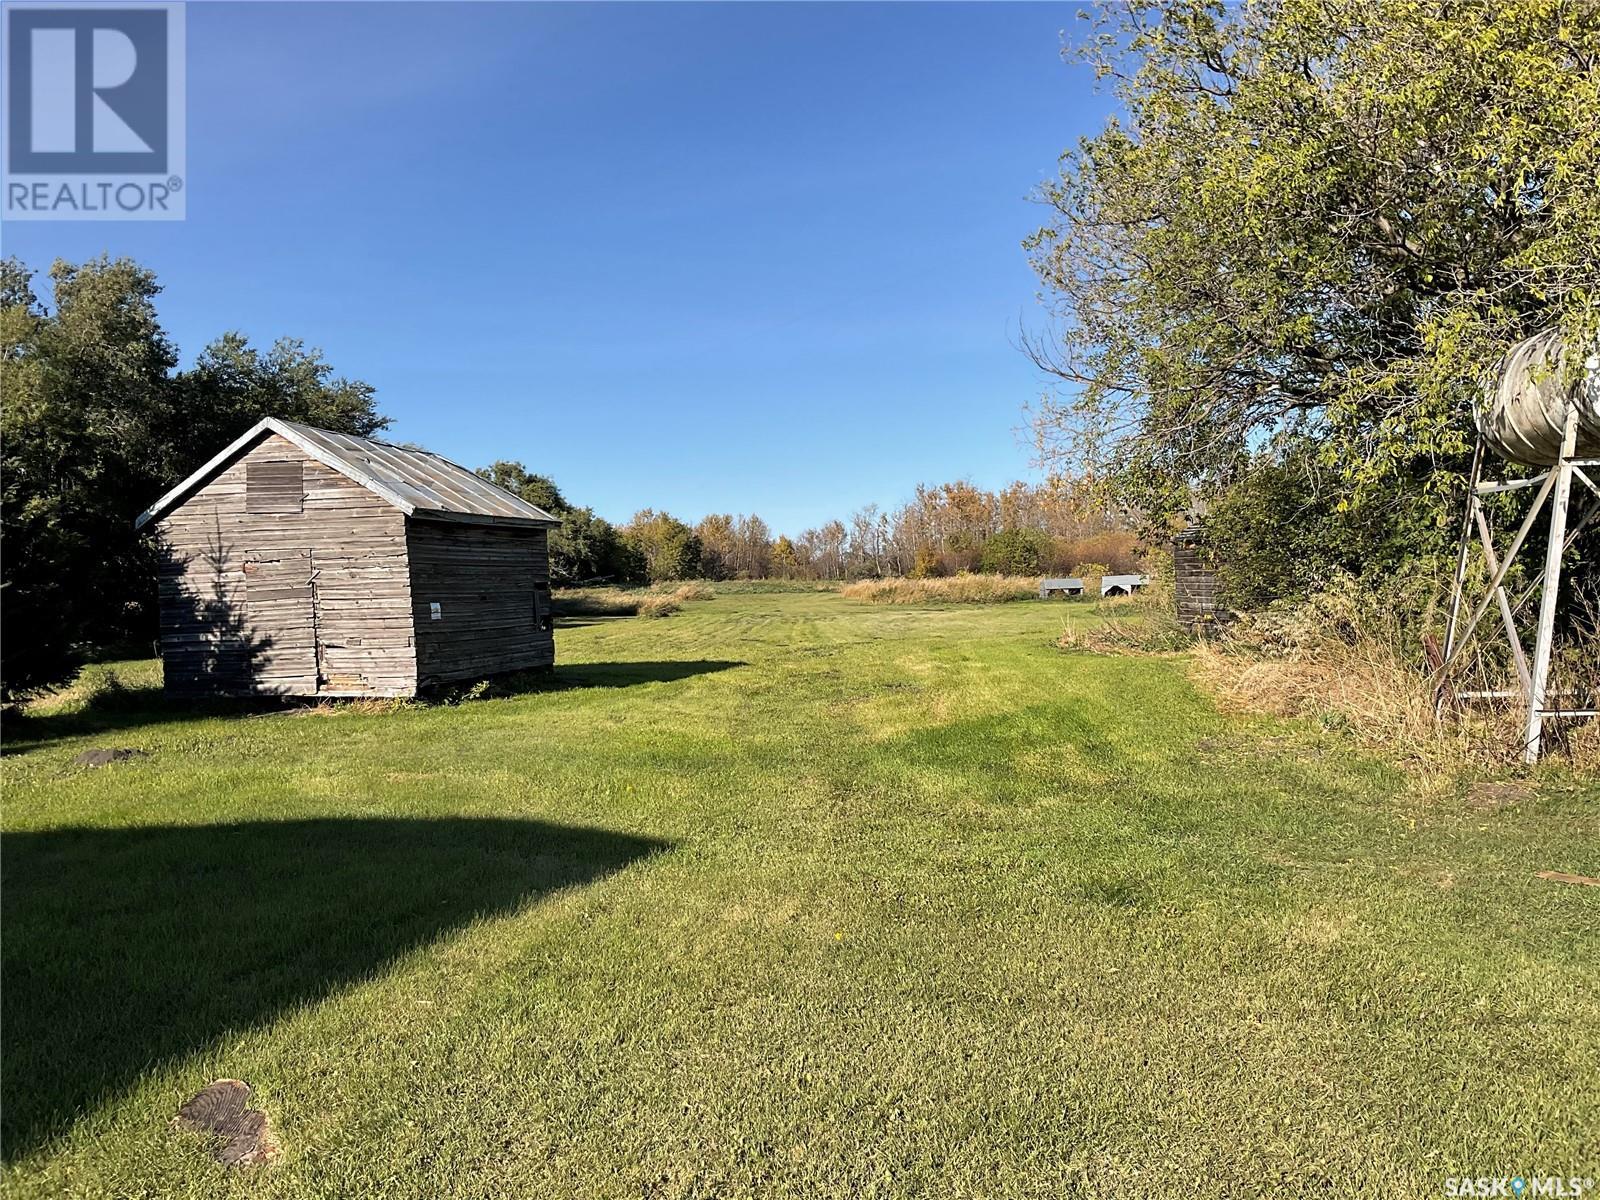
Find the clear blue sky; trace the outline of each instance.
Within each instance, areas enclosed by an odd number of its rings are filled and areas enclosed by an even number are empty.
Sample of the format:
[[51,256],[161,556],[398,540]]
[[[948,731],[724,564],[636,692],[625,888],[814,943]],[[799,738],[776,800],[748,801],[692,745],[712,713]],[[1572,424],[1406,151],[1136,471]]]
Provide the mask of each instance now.
[[237,327],[260,345],[287,334],[321,347],[338,371],[374,383],[394,439],[417,441],[472,467],[503,456],[555,477],[570,498],[618,521],[649,504],[693,521],[708,511],[755,511],[788,533],[873,501],[895,505],[919,482],[968,477],[988,487],[1030,474],[1021,410],[1044,383],[1015,347],[1018,322],[1039,323],[1035,283],[1018,242],[1044,215],[1027,197],[1071,142],[1102,124],[1112,102],[1081,68],[1060,61],[1060,33],[1077,25],[1072,5],[466,5],[190,4],[188,10],[188,221],[181,223],[17,223],[5,228],[5,250],[40,268],[56,256],[130,255],[158,271],[163,321],[188,362],[217,333]]

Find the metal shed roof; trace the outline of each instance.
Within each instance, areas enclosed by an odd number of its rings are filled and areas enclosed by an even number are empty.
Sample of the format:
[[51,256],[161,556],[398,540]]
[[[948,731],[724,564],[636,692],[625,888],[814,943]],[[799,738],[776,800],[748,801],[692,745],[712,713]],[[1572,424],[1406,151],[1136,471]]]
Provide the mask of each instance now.
[[287,439],[313,458],[357,482],[411,516],[426,519],[554,526],[559,519],[433,452],[428,452],[266,417],[161,498],[134,521],[138,529],[177,506],[227,464],[269,433]]

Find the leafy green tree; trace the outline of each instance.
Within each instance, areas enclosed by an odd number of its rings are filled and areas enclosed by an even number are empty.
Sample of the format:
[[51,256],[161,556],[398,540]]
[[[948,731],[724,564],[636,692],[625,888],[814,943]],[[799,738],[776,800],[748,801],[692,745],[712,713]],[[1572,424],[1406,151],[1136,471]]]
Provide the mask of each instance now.
[[734,516],[730,514],[707,514],[695,528],[695,532],[701,543],[701,561],[699,569],[702,578],[714,580],[726,579],[732,576],[738,548],[738,540]]
[[282,338],[264,353],[250,345],[243,333],[227,332],[202,350],[193,368],[175,376],[172,402],[157,436],[170,459],[165,467],[176,478],[181,478],[261,419],[270,416],[358,436],[372,436],[391,424],[375,409],[375,389],[366,383],[335,376],[319,349],[307,349],[301,340]]
[[69,679],[81,654],[96,645],[155,637],[155,559],[150,541],[136,535],[131,523],[151,502],[264,414],[310,421],[335,430],[364,433],[383,427],[368,385],[335,378],[317,353],[283,341],[266,355],[258,355],[237,335],[226,336],[202,354],[193,371],[174,374],[178,354],[160,324],[154,303],[160,289],[152,272],[127,259],[100,258],[78,265],[57,261],[49,271],[55,310],[46,312],[33,288],[33,273],[15,258],[0,264],[0,457],[0,557],[4,695],[8,699]]
[[802,565],[796,547],[790,538],[785,535],[779,535],[772,544],[770,554],[770,572],[775,577],[785,579],[797,578],[801,575]]
[[56,311],[48,315],[31,289],[31,273],[14,259],[5,264],[3,401],[0,405],[3,493],[3,681],[7,699],[68,678],[86,642],[124,635],[131,624],[129,604],[153,590],[152,562],[141,550],[130,525],[135,515],[164,489],[163,449],[151,436],[152,423],[163,424],[170,402],[170,377],[177,354],[157,321],[154,299],[159,290],[151,273],[130,262],[101,259],[78,268],[58,262],[51,273]]
[[489,466],[478,469],[476,473],[481,477],[556,517],[560,517],[572,507],[550,477],[529,472],[522,463],[513,461],[497,461]]
[[642,560],[613,525],[586,508],[569,508],[562,513],[562,526],[552,532],[550,542],[551,572],[554,580],[565,583],[577,583],[594,580],[621,583],[643,582],[646,569]]
[[1049,535],[1038,529],[1026,528],[1006,529],[988,539],[983,548],[981,560],[981,570],[992,573],[1019,575],[1033,575],[1039,573],[1054,551],[1054,544]]
[[1316,464],[1304,460],[1314,453],[1303,441],[1294,440],[1258,452],[1239,481],[1216,497],[1205,520],[1205,537],[1215,556],[1224,606],[1243,610],[1258,609],[1277,599],[1304,600],[1339,573],[1376,585],[1407,569],[1431,534],[1426,514],[1413,508],[1399,512],[1366,505],[1341,511],[1334,490],[1316,485]]
[[1034,358],[1069,385],[1037,414],[1037,432],[1056,453],[1079,460],[1153,521],[1182,507],[1194,489],[1213,492],[1262,465],[1254,450],[1268,440],[1294,438],[1309,448],[1278,463],[1313,465],[1333,508],[1393,514],[1390,529],[1436,532],[1472,439],[1470,407],[1484,373],[1514,339],[1552,325],[1583,346],[1600,330],[1600,119],[1600,6],[1549,0],[1454,5],[1443,0],[1278,0],[1239,6],[1198,0],[1106,6],[1081,52],[1111,84],[1126,114],[1063,156],[1060,178],[1042,192],[1052,217],[1028,242],[1035,268],[1055,301],[1056,336],[1033,343]]
[[643,560],[647,577],[651,582],[693,578],[701,560],[701,547],[699,539],[692,528],[669,514],[646,509],[636,514],[623,531],[624,540]]

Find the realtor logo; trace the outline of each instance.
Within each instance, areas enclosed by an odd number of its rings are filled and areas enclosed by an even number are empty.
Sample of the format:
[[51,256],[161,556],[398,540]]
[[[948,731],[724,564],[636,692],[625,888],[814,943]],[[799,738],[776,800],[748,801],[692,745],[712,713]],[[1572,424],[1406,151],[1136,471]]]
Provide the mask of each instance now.
[[184,10],[180,2],[103,8],[31,4],[5,5],[4,219],[182,219],[184,215]]

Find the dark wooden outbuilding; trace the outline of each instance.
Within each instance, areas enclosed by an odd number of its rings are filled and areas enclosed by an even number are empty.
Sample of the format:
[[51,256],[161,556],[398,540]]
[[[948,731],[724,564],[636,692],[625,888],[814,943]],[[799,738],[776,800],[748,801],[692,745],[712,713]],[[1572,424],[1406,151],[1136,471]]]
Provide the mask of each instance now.
[[154,530],[160,551],[161,640],[166,689],[186,695],[411,696],[431,685],[554,664],[547,538],[556,518],[433,453],[269,418],[257,424],[141,515],[135,526]]
[[1211,626],[1224,622],[1230,616],[1218,605],[1218,582],[1213,562],[1205,544],[1204,529],[1200,523],[1192,523],[1175,535],[1172,548],[1174,572],[1174,595],[1178,619],[1191,633],[1201,633]]

